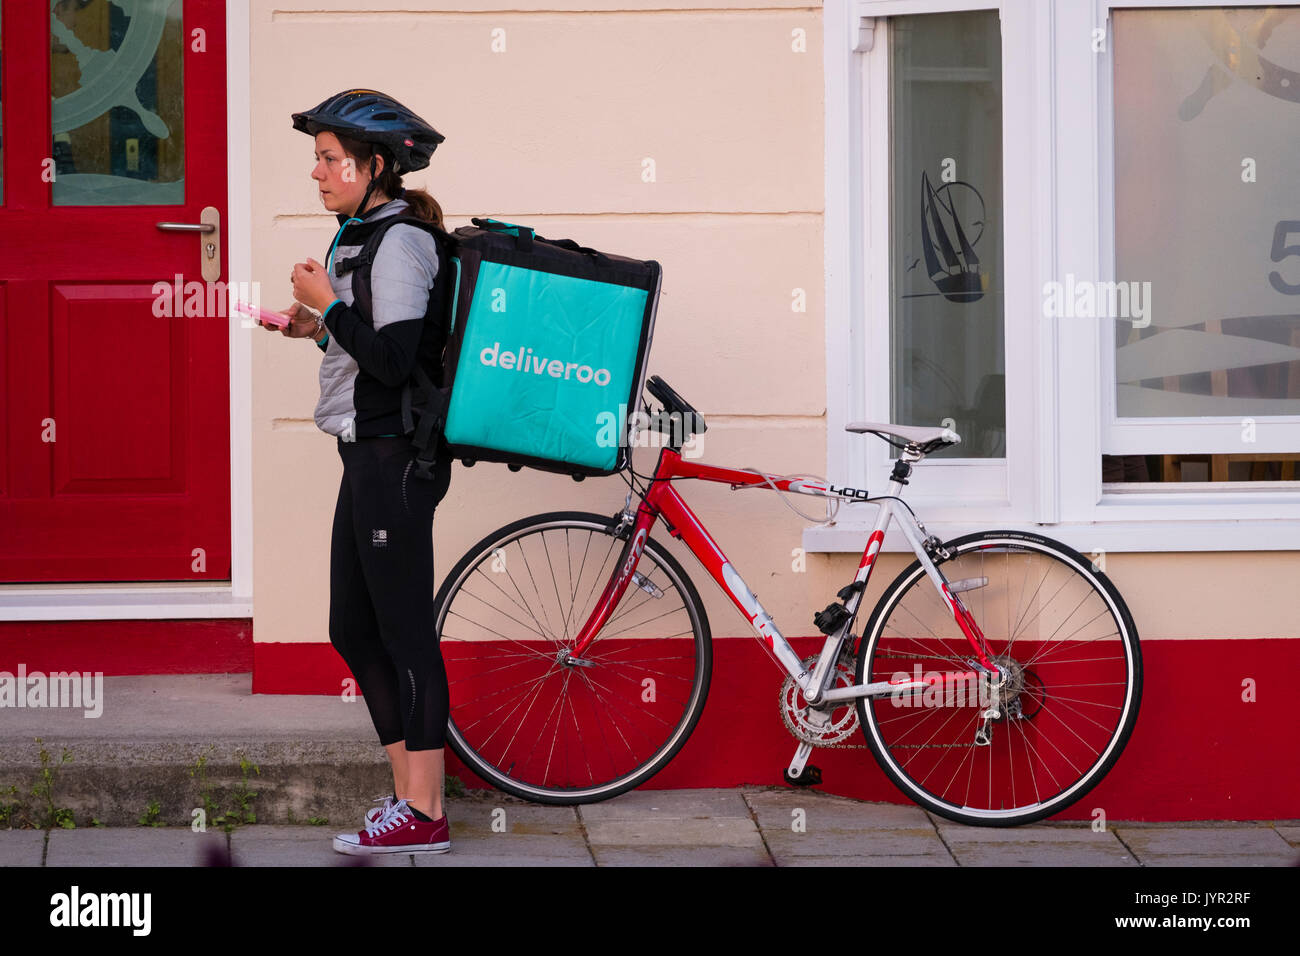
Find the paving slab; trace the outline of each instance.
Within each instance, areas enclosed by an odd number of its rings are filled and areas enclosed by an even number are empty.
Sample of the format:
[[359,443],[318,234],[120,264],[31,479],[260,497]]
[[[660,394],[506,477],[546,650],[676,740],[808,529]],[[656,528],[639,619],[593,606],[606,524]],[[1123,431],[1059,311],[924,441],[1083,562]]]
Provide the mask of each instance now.
[[585,822],[588,840],[592,846],[641,846],[645,845],[763,847],[762,836],[753,821],[747,816],[743,819],[722,817],[701,819],[646,817],[641,819],[615,820],[604,822]]
[[767,844],[778,866],[794,865],[799,859],[842,860],[845,865],[883,865],[872,860],[897,858],[915,863],[950,865],[952,860],[929,818],[919,807],[864,802],[812,792],[773,791],[746,793],[746,800],[754,811]]
[[736,859],[746,858],[757,864],[767,860],[760,835],[743,796],[739,791],[723,789],[664,791],[633,791],[607,801],[581,806],[578,814],[593,850],[607,849],[612,852],[597,854],[597,863],[620,860],[622,865],[655,865],[646,847],[659,847],[676,860],[699,860],[685,865],[712,865],[708,849],[729,847],[741,850]]
[[565,867],[589,867],[596,866],[589,853],[582,857],[539,854],[513,856],[508,854],[476,855],[453,839],[453,850],[446,854],[421,854],[413,856],[416,867]]
[[763,835],[778,865],[786,865],[790,857],[809,856],[931,856],[945,859],[950,855],[933,829],[859,829],[849,826],[811,825],[807,831],[801,832],[787,827],[783,830],[764,828]]
[[197,833],[188,828],[172,827],[161,828],[141,827],[135,829],[119,828],[91,828],[51,831],[45,866],[202,866],[226,857],[227,842],[225,833],[220,831]]
[[1300,847],[1300,826],[1279,826],[1275,828],[1279,834],[1293,847]]
[[[1298,825],[1291,821],[1237,820],[1180,820],[1176,821],[1128,820],[1112,818],[1107,820],[1107,829],[1165,829],[1170,828],[1211,830],[1228,828],[1235,829],[1264,828],[1273,828],[1278,825]],[[1045,822],[1043,826],[1074,826],[1087,824],[1088,820],[1062,824]]]
[[959,864],[965,866],[1010,866],[1031,865],[1054,866],[1135,866],[1139,863],[1120,840],[1115,831],[1094,831],[1086,820],[1074,826],[1027,826],[1000,828],[966,826],[949,822],[939,823],[938,832]]
[[639,866],[673,867],[770,867],[775,863],[760,842],[757,846],[738,847],[732,846],[592,846],[597,865],[618,867]]
[[332,843],[334,837],[344,831],[331,826],[297,826],[258,825],[237,830],[231,835],[231,853],[234,866],[311,866],[315,867],[380,866],[412,866],[412,854],[386,854],[362,857],[342,854],[333,850]]
[[[557,865],[575,865],[563,861],[576,861],[578,866],[591,864],[591,855],[580,832],[575,828],[572,832],[552,835],[528,835],[501,833],[466,832],[453,827],[451,833],[452,850],[449,855],[462,859],[472,858],[484,860],[486,865],[509,865],[503,860],[532,858],[553,862]],[[417,865],[430,854],[416,856]]]
[[1108,844],[1060,843],[1025,842],[987,843],[971,842],[952,846],[952,853],[960,866],[1041,866],[1064,867],[1139,866],[1138,861],[1117,841]]
[[643,791],[635,790],[606,801],[580,806],[581,819],[588,825],[612,821],[640,821],[648,818],[677,819],[750,819],[750,810],[741,791],[726,789],[699,789],[694,790]]
[[1164,867],[1230,867],[1234,868],[1253,867],[1292,867],[1300,865],[1300,855],[1267,855],[1263,854],[1248,856],[1201,854],[1174,854],[1168,855],[1143,856],[1142,861],[1144,866],[1153,868]]
[[498,835],[503,832],[519,834],[553,834],[580,832],[578,816],[574,807],[555,807],[518,803],[499,803],[490,801],[447,798],[444,803],[454,841],[457,833],[481,832]]
[[809,829],[813,828],[813,821],[835,826],[851,825],[863,829],[893,829],[934,828],[931,820],[920,807],[885,803],[871,803],[810,791],[779,790],[775,791],[745,791],[745,800],[754,811],[762,828],[789,829],[795,818],[794,812],[801,809]]
[[1117,828],[1116,832],[1141,860],[1147,863],[1148,857],[1179,855],[1224,856],[1238,857],[1244,862],[1257,855],[1270,856],[1294,855],[1291,847],[1282,834],[1272,827],[1236,827],[1226,826],[1210,829],[1169,826],[1156,829]]
[[0,830],[0,867],[9,866],[41,866],[46,833],[42,830],[15,830]]
[[[540,865],[591,865],[591,855],[574,808],[513,804],[494,805],[485,801],[471,805],[449,800],[447,806],[453,851],[447,857],[456,857],[460,860],[481,859],[488,861],[485,865],[516,865],[503,862],[508,859],[538,859]],[[443,857],[424,854],[416,856],[417,865]]]
[[957,866],[956,862],[946,854],[941,857],[932,855],[916,856],[867,856],[792,856],[778,862],[777,866],[786,867],[914,867]]
[[1043,844],[1117,846],[1116,829],[1093,831],[1089,821],[1080,821],[1077,825],[1070,827],[1051,826],[985,827],[969,826],[948,822],[940,822],[937,826],[938,833],[950,844],[978,843],[989,844],[1012,844],[1030,842]]

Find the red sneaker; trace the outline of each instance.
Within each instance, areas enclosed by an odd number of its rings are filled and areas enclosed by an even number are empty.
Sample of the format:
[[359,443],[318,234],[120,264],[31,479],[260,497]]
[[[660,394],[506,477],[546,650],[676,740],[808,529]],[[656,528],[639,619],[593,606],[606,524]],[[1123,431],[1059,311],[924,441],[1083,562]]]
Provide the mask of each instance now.
[[444,853],[450,851],[449,824],[445,814],[439,819],[427,823],[416,819],[404,799],[393,804],[386,815],[361,831],[336,836],[332,846],[337,852],[356,855],[379,853]]
[[375,798],[375,805],[364,814],[364,821],[363,825],[367,827],[373,825],[387,816],[395,802],[393,796],[387,795],[383,795]]

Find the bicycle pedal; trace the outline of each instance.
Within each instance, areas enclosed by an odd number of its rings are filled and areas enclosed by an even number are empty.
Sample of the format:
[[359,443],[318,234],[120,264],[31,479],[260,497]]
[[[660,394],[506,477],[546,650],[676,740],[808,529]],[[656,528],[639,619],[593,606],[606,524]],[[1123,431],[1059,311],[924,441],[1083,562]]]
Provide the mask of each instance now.
[[814,765],[807,765],[798,776],[792,777],[787,768],[783,770],[783,777],[786,783],[792,786],[804,787],[816,785],[822,783],[822,772],[820,768]]

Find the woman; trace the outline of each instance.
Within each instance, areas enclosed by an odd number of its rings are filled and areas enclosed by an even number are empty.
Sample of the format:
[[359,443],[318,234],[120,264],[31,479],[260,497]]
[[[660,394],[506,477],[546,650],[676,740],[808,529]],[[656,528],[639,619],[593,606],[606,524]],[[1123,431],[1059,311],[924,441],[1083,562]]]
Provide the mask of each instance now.
[[334,849],[342,853],[448,852],[450,831],[442,805],[444,737],[448,714],[447,679],[435,633],[433,603],[432,515],[449,487],[451,461],[443,449],[432,482],[414,476],[415,448],[402,434],[401,394],[417,361],[432,375],[441,355],[443,333],[431,319],[430,293],[438,276],[437,246],[428,232],[402,223],[383,236],[371,270],[372,315],[362,314],[353,304],[351,272],[339,278],[330,266],[360,250],[360,238],[348,243],[349,225],[359,234],[375,219],[395,214],[413,215],[442,226],[441,208],[427,192],[403,190],[400,175],[427,166],[431,153],[444,138],[400,103],[373,90],[349,90],[332,97],[309,112],[293,114],[294,128],[314,136],[317,163],[312,172],[324,207],[336,213],[341,226],[324,265],[311,258],[292,268],[294,305],[283,311],[292,320],[282,335],[312,338],[324,352],[315,422],[335,437],[344,468],[332,529],[329,636],[355,677],[393,770],[393,796],[365,815],[363,829],[335,837]]

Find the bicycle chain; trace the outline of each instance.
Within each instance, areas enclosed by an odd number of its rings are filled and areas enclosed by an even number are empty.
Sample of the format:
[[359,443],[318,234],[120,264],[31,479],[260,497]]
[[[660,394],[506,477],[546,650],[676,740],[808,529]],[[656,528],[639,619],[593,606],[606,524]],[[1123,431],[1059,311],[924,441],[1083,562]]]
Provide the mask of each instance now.
[[[791,726],[792,722],[783,701],[778,699],[778,709],[789,732],[798,740],[810,743],[817,749],[860,749],[867,750],[871,749],[867,744],[822,743],[810,740],[802,736]],[[917,749],[928,748],[951,749],[965,749],[973,745],[967,744],[936,744],[902,745],[895,744],[886,748],[891,750],[898,749]]]

